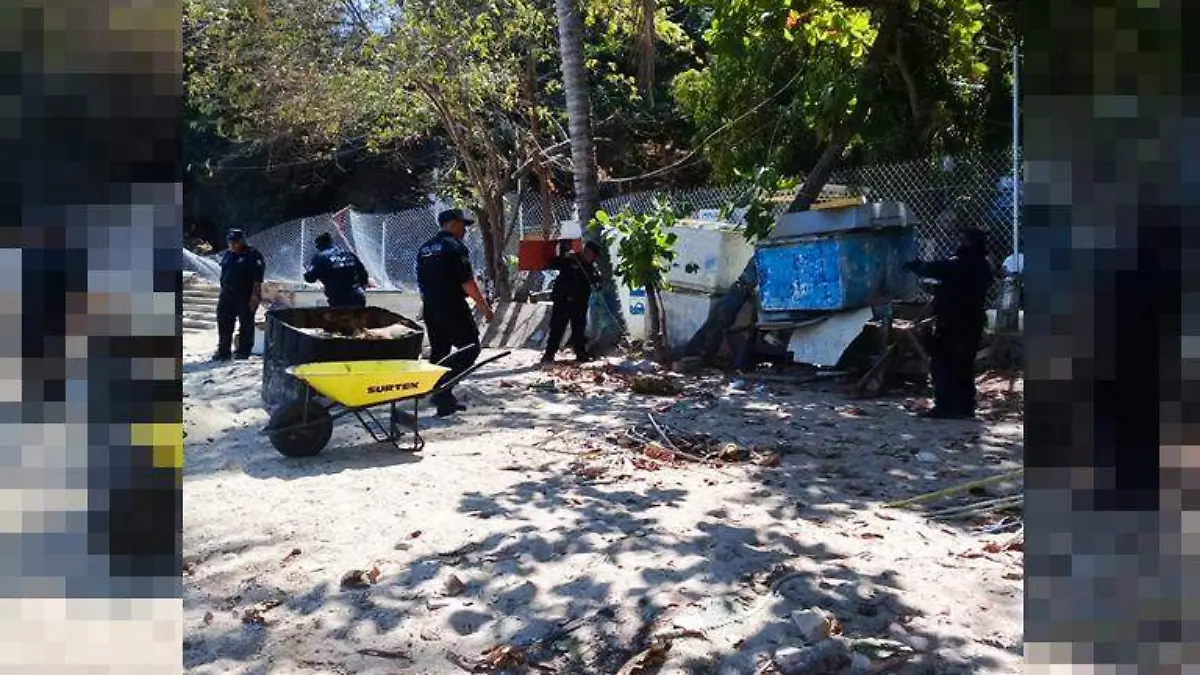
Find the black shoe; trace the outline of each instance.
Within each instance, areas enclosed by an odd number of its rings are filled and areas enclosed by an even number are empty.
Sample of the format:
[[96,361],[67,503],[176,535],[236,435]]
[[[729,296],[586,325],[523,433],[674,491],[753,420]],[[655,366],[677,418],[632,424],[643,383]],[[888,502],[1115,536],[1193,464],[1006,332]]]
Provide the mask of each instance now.
[[581,355],[577,355],[576,359],[576,363],[582,364],[591,362],[593,359],[593,357],[587,354],[583,354]]
[[437,407],[436,416],[439,418],[444,418],[466,410],[466,406],[459,403],[453,403],[455,404],[444,405],[440,405]]
[[540,361],[540,365],[551,365],[555,363],[555,359],[554,356],[543,356]]
[[249,354],[243,354],[239,353],[234,355],[234,359],[239,361],[243,360],[247,360],[249,359],[251,355]]
[[226,362],[232,359],[231,354],[223,353],[218,353],[213,356],[211,360],[215,362]]

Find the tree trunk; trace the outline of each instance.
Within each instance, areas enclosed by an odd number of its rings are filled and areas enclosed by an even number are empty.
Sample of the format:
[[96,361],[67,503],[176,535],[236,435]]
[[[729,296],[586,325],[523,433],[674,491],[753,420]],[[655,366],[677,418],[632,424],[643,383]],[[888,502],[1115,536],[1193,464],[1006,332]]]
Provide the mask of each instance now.
[[[555,0],[564,86],[567,107],[572,156],[572,169],[577,215],[580,226],[589,238],[603,242],[603,231],[591,229],[592,220],[599,207],[597,172],[592,132],[589,87],[584,63],[582,23],[576,0]],[[625,331],[624,322],[613,276],[613,265],[606,247],[596,263],[604,281],[597,303],[603,305],[605,311],[596,311],[595,304],[590,314],[590,324],[598,328],[592,349],[604,350],[617,342]]]
[[653,94],[656,78],[655,68],[656,64],[656,34],[655,17],[657,10],[657,0],[640,0],[640,17],[639,28],[636,40],[637,82],[639,89],[644,97],[652,104],[654,100]]
[[649,286],[646,290],[647,308],[647,342],[654,359],[661,362],[669,360],[667,345],[665,325],[665,313],[663,309],[660,289]]
[[[787,209],[789,213],[806,211],[816,201],[851,139],[861,126],[869,111],[881,69],[900,25],[902,14],[897,7],[888,7],[856,83],[856,101],[852,113],[837,126],[831,134],[825,150],[808,174],[802,186]],[[757,285],[756,259],[752,257],[737,280],[730,288],[702,326],[683,349],[682,355],[699,357],[709,363],[719,350],[724,340],[726,331],[732,326],[743,305],[753,294]]]
[[478,216],[481,237],[484,249],[485,265],[488,278],[493,282],[493,295],[500,300],[510,300],[512,293],[507,266],[504,260],[506,232],[504,213],[503,195],[489,195],[482,200],[482,209]]
[[555,0],[565,96],[568,116],[568,125],[572,154],[572,168],[576,207],[581,227],[587,228],[599,206],[597,172],[592,131],[589,88],[584,62],[582,25],[576,0]]

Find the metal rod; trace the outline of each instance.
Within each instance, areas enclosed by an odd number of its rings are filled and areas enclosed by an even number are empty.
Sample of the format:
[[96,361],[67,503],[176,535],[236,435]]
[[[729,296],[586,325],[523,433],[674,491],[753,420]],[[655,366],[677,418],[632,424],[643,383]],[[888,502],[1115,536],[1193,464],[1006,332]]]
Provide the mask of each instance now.
[[298,264],[302,274],[307,269],[307,262],[304,257],[304,251],[305,243],[308,239],[307,228],[307,218],[302,218],[300,224],[300,239],[298,249]]
[[385,216],[381,221],[380,252],[380,267],[379,274],[382,278],[376,280],[380,287],[384,287],[385,283],[390,289],[390,278],[387,271],[387,240],[388,218]]
[[1020,260],[1019,235],[1019,188],[1020,156],[1019,115],[1020,86],[1019,77],[1019,62],[1020,54],[1018,44],[1014,42],[1012,49],[1012,75],[1013,79],[1012,102],[1012,240],[1014,265]]

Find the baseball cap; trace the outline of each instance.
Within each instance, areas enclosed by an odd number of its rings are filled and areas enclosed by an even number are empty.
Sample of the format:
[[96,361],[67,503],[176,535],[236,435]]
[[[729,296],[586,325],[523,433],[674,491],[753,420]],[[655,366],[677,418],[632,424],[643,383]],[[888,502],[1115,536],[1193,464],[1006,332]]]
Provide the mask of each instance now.
[[439,226],[443,226],[447,223],[456,220],[461,220],[468,227],[476,222],[462,209],[455,208],[441,211],[438,215],[437,221]]
[[239,228],[233,228],[228,231],[226,239],[227,239],[227,242],[244,241],[245,239],[245,234],[243,230]]

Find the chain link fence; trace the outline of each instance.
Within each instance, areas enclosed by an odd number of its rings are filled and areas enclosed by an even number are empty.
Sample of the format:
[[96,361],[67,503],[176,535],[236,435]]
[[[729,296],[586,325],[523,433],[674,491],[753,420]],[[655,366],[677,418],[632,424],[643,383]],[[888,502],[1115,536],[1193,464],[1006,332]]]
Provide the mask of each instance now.
[[[1012,201],[1013,197],[1012,156],[1008,152],[959,157],[936,158],[903,163],[848,167],[835,172],[819,201],[846,196],[863,196],[872,201],[902,201],[916,218],[919,245],[923,258],[942,257],[952,254],[961,228],[974,226],[986,232],[992,257],[997,265],[1013,251]],[[431,206],[384,214],[363,214],[349,210],[294,220],[251,236],[248,241],[265,255],[270,280],[299,282],[314,251],[313,240],[320,232],[330,232],[335,240],[355,250],[380,288],[415,291],[415,261],[417,248],[437,232],[436,213],[449,205],[433,198]],[[516,204],[515,227],[505,252],[514,289],[526,282],[532,291],[540,290],[548,279],[539,273],[530,284],[526,274],[516,272],[517,243],[524,236],[545,233],[557,236],[563,223],[572,221],[573,205],[568,197],[545,200],[533,193]],[[651,210],[656,196],[691,205],[694,216],[712,217],[744,192],[745,186],[733,185],[680,190],[627,193],[602,200],[601,208],[613,214],[627,208],[640,214]],[[485,270],[482,242],[478,229],[471,229],[466,241],[476,270]],[[784,212],[793,194],[781,194],[776,197],[777,214]],[[1016,192],[1019,200],[1021,191],[1018,180]]]

